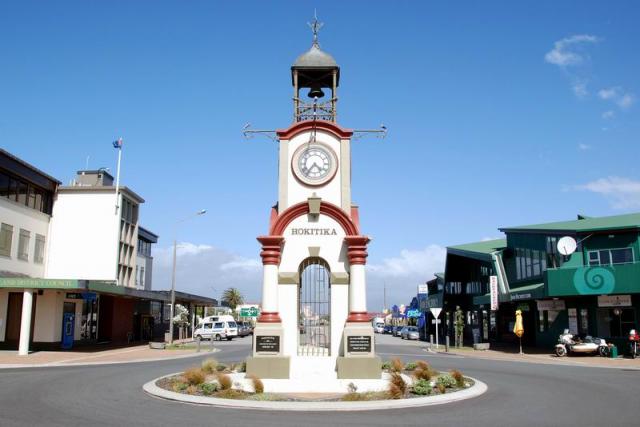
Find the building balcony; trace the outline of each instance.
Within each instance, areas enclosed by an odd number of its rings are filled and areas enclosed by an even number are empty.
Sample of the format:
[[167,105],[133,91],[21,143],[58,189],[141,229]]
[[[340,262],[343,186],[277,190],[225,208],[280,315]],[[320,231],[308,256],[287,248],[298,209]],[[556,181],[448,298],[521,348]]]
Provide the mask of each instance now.
[[547,293],[549,297],[589,295],[623,294],[640,293],[640,262],[613,265],[585,266],[570,268],[563,268],[547,269],[545,275],[545,281],[547,285]]

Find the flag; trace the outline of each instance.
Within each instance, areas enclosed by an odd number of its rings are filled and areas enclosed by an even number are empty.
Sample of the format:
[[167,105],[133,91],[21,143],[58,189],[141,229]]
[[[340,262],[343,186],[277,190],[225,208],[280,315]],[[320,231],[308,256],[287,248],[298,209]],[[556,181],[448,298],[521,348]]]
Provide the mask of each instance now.
[[123,144],[123,140],[122,138],[118,138],[117,140],[113,142],[113,147],[119,149],[121,149]]

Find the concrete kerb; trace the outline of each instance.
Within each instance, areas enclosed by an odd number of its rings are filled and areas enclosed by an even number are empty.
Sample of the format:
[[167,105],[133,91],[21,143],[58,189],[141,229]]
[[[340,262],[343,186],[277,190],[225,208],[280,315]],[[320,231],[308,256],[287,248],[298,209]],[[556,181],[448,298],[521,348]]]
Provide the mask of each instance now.
[[143,385],[143,390],[152,397],[192,404],[203,405],[233,409],[245,409],[275,411],[302,411],[306,412],[329,411],[365,411],[408,408],[439,405],[461,401],[477,397],[485,393],[488,388],[485,383],[474,378],[468,377],[474,381],[474,385],[466,389],[448,394],[393,400],[359,401],[314,402],[304,401],[297,402],[277,401],[258,401],[227,399],[183,394],[170,391],[161,388],[156,385],[157,381],[180,374],[179,372],[157,378]]
[[54,362],[35,364],[0,364],[0,370],[5,369],[41,368],[62,367],[78,367],[89,366],[112,365],[138,363],[175,360],[193,358],[200,356],[204,356],[216,353],[220,351],[220,350],[216,348],[212,351],[210,351],[197,353],[178,355],[171,357],[159,357],[142,359],[114,361],[94,362],[80,362],[76,363],[70,362],[69,363],[63,362]]

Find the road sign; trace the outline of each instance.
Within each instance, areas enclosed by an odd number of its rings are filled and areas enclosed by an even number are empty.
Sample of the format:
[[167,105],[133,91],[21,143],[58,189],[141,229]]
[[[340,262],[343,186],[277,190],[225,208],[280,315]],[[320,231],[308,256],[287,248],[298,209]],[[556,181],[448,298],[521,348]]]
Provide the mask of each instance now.
[[240,311],[240,316],[243,317],[257,317],[259,314],[259,309],[256,307],[250,307],[248,308],[241,308]]
[[428,285],[426,284],[419,284],[418,287],[418,293],[419,295],[422,294],[428,295]]
[[430,310],[435,319],[431,322],[435,324],[436,324],[436,348],[439,348],[438,327],[438,323],[440,323],[440,321],[438,318],[442,310],[442,308],[438,308],[432,307],[434,308],[430,308]]
[[498,310],[499,301],[498,296],[498,283],[497,276],[493,275],[491,276],[490,277],[490,293],[491,311],[495,311]]

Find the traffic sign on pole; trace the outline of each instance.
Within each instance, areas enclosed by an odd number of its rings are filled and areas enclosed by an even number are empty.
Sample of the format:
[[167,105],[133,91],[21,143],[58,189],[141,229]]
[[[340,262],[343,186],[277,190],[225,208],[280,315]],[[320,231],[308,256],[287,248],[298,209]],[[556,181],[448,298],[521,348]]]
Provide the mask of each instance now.
[[433,315],[435,319],[434,319],[433,323],[435,323],[436,335],[436,348],[439,348],[438,329],[438,323],[440,323],[440,319],[439,321],[438,318],[442,310],[442,308],[437,308],[433,307],[435,308],[430,308],[430,310]]

